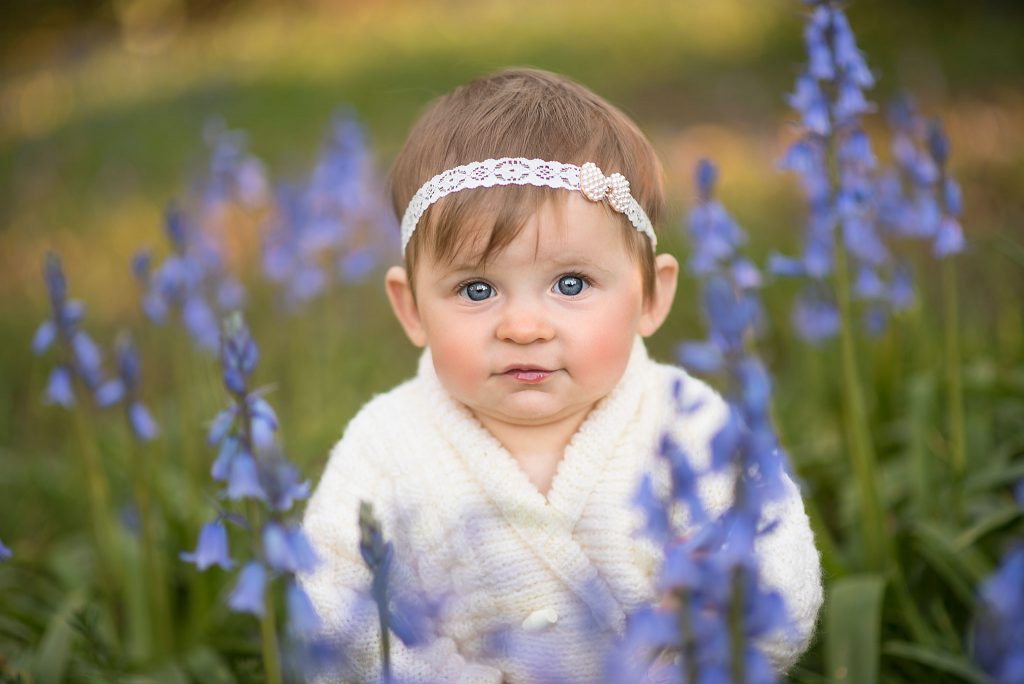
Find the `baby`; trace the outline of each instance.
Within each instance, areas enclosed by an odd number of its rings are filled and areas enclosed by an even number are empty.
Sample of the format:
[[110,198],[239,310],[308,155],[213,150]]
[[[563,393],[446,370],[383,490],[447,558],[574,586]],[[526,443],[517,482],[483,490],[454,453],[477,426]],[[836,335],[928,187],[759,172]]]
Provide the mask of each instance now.
[[[631,502],[643,473],[654,468],[657,441],[666,428],[706,467],[710,440],[724,418],[724,403],[708,386],[678,368],[651,361],[642,342],[664,322],[674,298],[679,265],[671,254],[657,254],[654,227],[663,212],[663,174],[653,148],[630,118],[604,100],[566,77],[534,69],[508,69],[474,81],[434,101],[412,130],[389,175],[393,204],[401,220],[405,266],[389,269],[384,283],[393,309],[411,343],[424,349],[415,377],[369,402],[351,422],[334,450],[308,507],[303,525],[323,563],[303,581],[323,623],[323,637],[345,644],[352,671],[335,681],[373,681],[380,675],[378,632],[357,619],[356,599],[370,581],[359,551],[358,502],[371,501],[395,550],[395,583],[445,597],[427,643],[410,649],[391,639],[393,673],[402,682],[583,682],[599,682],[613,638],[622,632],[629,612],[652,600],[660,550],[636,532],[643,517]],[[785,597],[794,629],[763,645],[780,672],[806,649],[822,599],[819,558],[797,488],[787,479],[790,496],[772,511],[779,525],[757,545],[764,578]],[[700,490],[709,508],[721,511],[729,502],[731,484],[708,477]],[[678,380],[686,403],[703,398],[701,409],[682,418],[674,414],[669,393]]]

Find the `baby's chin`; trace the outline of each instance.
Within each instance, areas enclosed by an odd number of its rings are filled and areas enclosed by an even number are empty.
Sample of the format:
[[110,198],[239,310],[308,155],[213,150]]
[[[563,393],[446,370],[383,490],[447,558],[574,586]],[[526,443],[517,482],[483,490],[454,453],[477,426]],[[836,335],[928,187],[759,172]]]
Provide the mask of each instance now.
[[543,391],[526,389],[507,396],[497,405],[473,408],[474,413],[484,412],[488,417],[512,425],[527,427],[536,427],[550,424],[588,413],[597,402],[585,402],[570,404],[561,399]]

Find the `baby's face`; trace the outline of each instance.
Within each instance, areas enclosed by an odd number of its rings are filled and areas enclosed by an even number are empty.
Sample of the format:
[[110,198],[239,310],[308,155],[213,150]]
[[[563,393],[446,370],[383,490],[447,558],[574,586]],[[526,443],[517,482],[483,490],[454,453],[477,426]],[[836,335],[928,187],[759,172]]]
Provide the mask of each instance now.
[[587,412],[614,388],[624,372],[636,335],[642,331],[645,307],[640,267],[627,253],[620,232],[624,227],[601,207],[574,193],[568,199],[561,215],[548,203],[533,217],[514,241],[480,270],[457,258],[450,267],[425,258],[416,266],[415,281],[419,316],[439,379],[453,397],[471,409],[479,419],[515,425],[543,425]]

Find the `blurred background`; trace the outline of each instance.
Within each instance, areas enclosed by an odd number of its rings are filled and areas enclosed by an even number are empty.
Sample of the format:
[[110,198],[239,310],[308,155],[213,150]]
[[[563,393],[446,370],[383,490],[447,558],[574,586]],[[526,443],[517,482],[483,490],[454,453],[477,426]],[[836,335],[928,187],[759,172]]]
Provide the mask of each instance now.
[[[69,412],[42,401],[53,360],[31,355],[32,333],[49,314],[42,262],[48,250],[61,255],[71,295],[88,307],[84,325],[106,351],[119,330],[132,330],[143,352],[143,392],[164,432],[154,449],[170,460],[189,442],[212,462],[214,454],[202,445],[204,426],[225,401],[214,357],[192,348],[172,358],[176,333],[146,320],[130,261],[141,247],[160,258],[173,251],[165,236],[165,211],[189,195],[209,172],[211,131],[238,131],[272,187],[301,181],[314,167],[339,111],[361,123],[372,168],[382,177],[420,111],[430,99],[480,74],[515,64],[569,74],[631,115],[653,142],[668,172],[669,214],[659,230],[664,248],[686,259],[685,214],[694,202],[693,170],[699,158],[710,157],[720,166],[722,200],[751,237],[750,251],[760,263],[770,251],[798,252],[806,212],[796,179],[777,168],[798,120],[786,100],[804,61],[803,4],[795,0],[635,0],[631,2],[385,1],[219,2],[215,0],[14,0],[5,3],[0,31],[0,515],[0,537],[38,585],[37,619],[0,620],[1,644],[34,650],[84,567],[81,485]],[[1024,4],[1011,0],[856,0],[847,13],[878,84],[869,94],[880,110],[864,120],[881,161],[889,161],[883,107],[903,92],[912,94],[923,116],[942,119],[950,138],[952,175],[963,185],[966,252],[958,261],[961,344],[970,460],[1000,449],[999,468],[1019,467],[1024,439],[1024,228]],[[229,268],[250,288],[245,313],[263,352],[257,383],[270,385],[286,451],[314,483],[332,444],[364,401],[413,373],[416,355],[386,308],[380,272],[329,290],[297,312],[281,306],[272,287],[259,283],[267,213],[242,211],[226,220]],[[841,425],[835,348],[806,346],[788,329],[793,286],[781,284],[765,293],[771,321],[762,351],[776,379],[779,427],[801,477],[838,577],[857,552]],[[883,499],[896,535],[913,526],[906,423],[911,379],[927,375],[942,359],[938,272],[921,269],[919,309],[882,338],[860,340],[873,433],[881,455]],[[654,356],[667,361],[679,340],[704,336],[696,283],[684,274],[671,321],[649,342]],[[129,438],[110,419],[91,414],[117,506]],[[947,457],[940,400],[915,446],[940,461]],[[1004,543],[1021,525],[1012,515],[999,524],[972,573],[991,569]],[[179,515],[180,532],[168,532],[169,544],[190,549],[207,510]],[[889,670],[892,682],[935,673],[906,657]],[[825,681],[818,645],[796,675],[804,681]],[[969,605],[953,606],[947,633],[962,634]],[[1006,492],[987,490],[972,510],[985,512]],[[215,643],[211,617],[192,641]],[[191,505],[174,501],[174,478],[164,487],[168,510]],[[0,577],[10,590],[28,580],[9,573]],[[399,259],[394,249],[374,262],[379,269]],[[936,571],[921,568],[915,579],[928,583]],[[392,217],[375,224],[393,231]]]

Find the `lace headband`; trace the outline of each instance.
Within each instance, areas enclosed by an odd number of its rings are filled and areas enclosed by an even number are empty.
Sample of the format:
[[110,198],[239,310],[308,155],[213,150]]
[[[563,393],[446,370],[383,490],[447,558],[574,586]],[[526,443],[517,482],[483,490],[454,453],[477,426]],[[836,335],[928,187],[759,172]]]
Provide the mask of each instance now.
[[505,157],[474,162],[449,169],[433,177],[418,190],[410,202],[401,223],[402,250],[403,255],[420,219],[429,206],[443,197],[460,190],[499,185],[528,185],[577,190],[593,202],[606,200],[610,207],[623,214],[638,231],[647,235],[654,250],[657,240],[650,220],[639,204],[630,194],[628,181],[618,172],[607,176],[592,162],[579,165],[535,159]]

